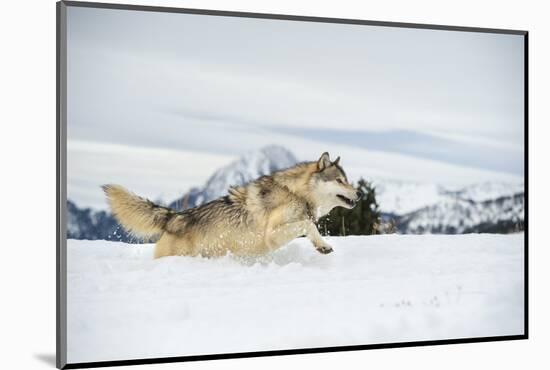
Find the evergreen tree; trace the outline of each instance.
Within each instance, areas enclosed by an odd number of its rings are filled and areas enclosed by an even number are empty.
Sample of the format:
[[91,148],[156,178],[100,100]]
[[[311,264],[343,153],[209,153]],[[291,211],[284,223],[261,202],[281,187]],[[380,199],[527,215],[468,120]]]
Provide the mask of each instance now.
[[322,235],[342,236],[351,235],[365,235],[380,234],[379,226],[380,224],[380,213],[379,206],[376,200],[376,191],[372,184],[361,178],[358,182],[357,188],[364,194],[353,209],[346,209],[342,207],[338,207],[334,209],[327,215],[318,220],[318,227]]

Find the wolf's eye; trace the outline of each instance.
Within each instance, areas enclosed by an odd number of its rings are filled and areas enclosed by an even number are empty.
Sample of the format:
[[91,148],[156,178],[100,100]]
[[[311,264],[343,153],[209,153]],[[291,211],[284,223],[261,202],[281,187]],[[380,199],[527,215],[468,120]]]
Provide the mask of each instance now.
[[343,180],[338,178],[336,181],[340,184],[344,185],[342,184],[344,184]]

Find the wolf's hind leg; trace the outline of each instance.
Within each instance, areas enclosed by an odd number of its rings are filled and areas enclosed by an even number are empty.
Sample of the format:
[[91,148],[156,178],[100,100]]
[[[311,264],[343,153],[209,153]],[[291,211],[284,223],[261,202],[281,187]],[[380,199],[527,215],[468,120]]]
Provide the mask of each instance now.
[[163,234],[160,238],[156,243],[154,253],[154,258],[159,258],[161,257],[173,255],[173,252],[171,247],[172,241],[172,236],[167,233],[163,233]]
[[156,258],[167,256],[173,256],[182,255],[193,256],[197,254],[192,247],[190,242],[185,236],[180,236],[165,232],[157,242],[155,247],[155,251],[154,256]]

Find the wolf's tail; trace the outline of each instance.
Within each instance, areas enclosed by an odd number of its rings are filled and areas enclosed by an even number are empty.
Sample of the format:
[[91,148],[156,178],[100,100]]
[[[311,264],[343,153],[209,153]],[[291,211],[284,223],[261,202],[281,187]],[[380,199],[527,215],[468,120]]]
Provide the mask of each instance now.
[[119,223],[129,232],[140,237],[150,237],[161,233],[165,230],[167,223],[177,214],[171,209],[157,205],[147,199],[138,196],[130,192],[121,186],[108,184],[102,186],[107,198],[112,211]]

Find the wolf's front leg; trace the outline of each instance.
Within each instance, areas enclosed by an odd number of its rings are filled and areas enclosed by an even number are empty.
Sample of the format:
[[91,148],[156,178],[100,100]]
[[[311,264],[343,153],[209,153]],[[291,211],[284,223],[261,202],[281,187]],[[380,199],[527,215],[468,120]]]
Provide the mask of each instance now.
[[268,228],[266,235],[266,243],[271,250],[275,249],[285,244],[298,237],[305,235],[313,244],[320,253],[327,254],[333,251],[332,247],[325,242],[319,233],[314,223],[308,220],[306,221],[300,221],[288,223],[276,226],[277,227]]
[[309,224],[309,233],[306,235],[313,244],[318,252],[325,254],[333,252],[333,248],[323,239],[314,223],[308,220]]

